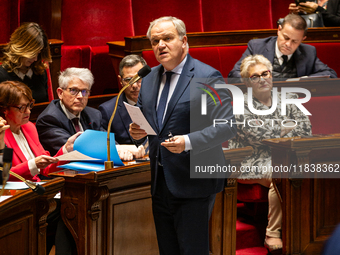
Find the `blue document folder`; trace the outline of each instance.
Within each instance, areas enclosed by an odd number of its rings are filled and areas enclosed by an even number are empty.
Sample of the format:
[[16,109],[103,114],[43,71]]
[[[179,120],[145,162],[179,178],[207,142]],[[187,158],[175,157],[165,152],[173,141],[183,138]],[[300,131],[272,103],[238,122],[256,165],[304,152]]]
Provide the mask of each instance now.
[[[57,167],[63,168],[75,170],[88,171],[100,171],[105,169],[104,162],[107,161],[107,132],[100,131],[94,130],[87,130],[75,140],[74,146],[74,150],[76,150],[87,156],[98,159],[100,159],[95,161],[81,161],[73,162],[63,165]],[[115,166],[124,166],[124,164],[121,160],[119,156],[115,144],[115,140],[114,135],[112,132],[110,135],[110,151],[111,161],[113,161]]]

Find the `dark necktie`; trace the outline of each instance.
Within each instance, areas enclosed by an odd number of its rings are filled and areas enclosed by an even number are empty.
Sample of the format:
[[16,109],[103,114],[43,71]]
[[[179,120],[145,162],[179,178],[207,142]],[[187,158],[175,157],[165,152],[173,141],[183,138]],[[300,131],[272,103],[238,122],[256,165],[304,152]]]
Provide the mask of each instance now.
[[283,62],[281,66],[282,70],[286,65],[288,60],[288,56],[286,55],[282,55],[283,61]]
[[167,102],[167,100],[169,92],[170,83],[173,72],[166,72],[166,81],[163,89],[161,95],[158,106],[157,111],[157,120],[159,129],[163,128],[162,127],[163,117],[165,110]]
[[80,130],[79,122],[79,118],[73,118],[72,121],[74,125],[76,132],[79,132]]

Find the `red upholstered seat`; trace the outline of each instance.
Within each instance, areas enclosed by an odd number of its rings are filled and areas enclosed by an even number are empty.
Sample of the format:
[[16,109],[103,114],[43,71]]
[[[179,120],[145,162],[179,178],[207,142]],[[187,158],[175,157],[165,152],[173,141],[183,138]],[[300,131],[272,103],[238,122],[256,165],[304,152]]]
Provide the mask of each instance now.
[[316,48],[318,57],[322,62],[326,64],[331,68],[336,71],[337,75],[340,76],[340,66],[338,62],[338,61],[340,57],[340,52],[339,47],[340,49],[340,44],[338,43],[310,43],[310,45],[312,45]]
[[134,36],[132,12],[132,1],[106,0],[97,1],[85,0],[62,1],[62,14],[61,39],[64,41],[62,63],[62,69],[73,66],[90,68],[94,76],[95,82],[90,95],[97,95],[113,88],[118,88],[117,74],[114,71],[108,52],[107,42],[114,41],[124,40],[124,36]]
[[[271,9],[271,0],[265,0],[261,1],[261,3],[250,0],[242,1],[230,1],[212,0],[207,1],[202,1],[202,6],[203,26],[205,32],[210,31],[240,30],[251,29],[268,29],[272,28]],[[287,6],[287,15],[288,13],[288,4]]]
[[131,0],[132,4],[133,24],[135,35],[145,35],[149,26],[150,22],[160,17],[165,16],[171,16],[176,17],[184,21],[186,26],[187,32],[203,32],[204,30],[202,22],[201,4],[202,0],[196,0],[184,1],[180,0],[156,1],[147,1]]
[[[340,133],[340,118],[338,117],[338,113],[340,109],[340,96],[328,96],[326,97],[312,97],[310,101],[304,104],[305,108],[313,115],[309,116],[312,126],[312,134],[325,134]],[[322,86],[322,84],[319,85]]]
[[92,56],[91,47],[88,45],[77,45],[71,46],[63,45],[61,48],[61,52],[62,56],[61,61],[61,71],[65,70],[66,68],[71,67],[87,68],[91,69],[91,62]]
[[268,200],[268,188],[265,187],[259,184],[242,184],[238,183],[238,187],[237,198],[239,201],[246,202],[267,202]]
[[13,31],[18,27],[20,23],[18,15],[20,8],[19,4],[20,0],[1,0],[0,7],[0,26],[1,30],[0,35],[0,43],[5,43],[9,42],[10,36]]

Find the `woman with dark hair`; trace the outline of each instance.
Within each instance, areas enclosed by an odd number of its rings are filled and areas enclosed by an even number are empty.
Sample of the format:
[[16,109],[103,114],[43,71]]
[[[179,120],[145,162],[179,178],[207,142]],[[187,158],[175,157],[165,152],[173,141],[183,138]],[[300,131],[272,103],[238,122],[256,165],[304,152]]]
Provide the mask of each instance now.
[[[0,116],[5,119],[8,125],[10,126],[5,132],[4,140],[7,147],[13,148],[13,152],[12,171],[20,175],[26,179],[38,181],[41,176],[47,176],[49,172],[56,171],[57,164],[52,164],[58,162],[58,159],[50,156],[49,152],[44,150],[38,139],[38,134],[35,125],[29,121],[30,113],[34,103],[31,91],[25,84],[17,81],[8,81],[0,83]],[[65,145],[58,151],[57,156],[73,151],[73,144],[76,138],[81,133],[79,133],[69,138]],[[18,180],[10,175],[9,180],[16,181]]]
[[[5,81],[0,84],[0,146],[5,147],[1,140],[4,131],[4,141],[6,146],[13,149],[13,155],[11,171],[16,173],[28,180],[38,181],[49,173],[57,170],[58,159],[51,157],[49,152],[45,150],[40,143],[35,125],[29,121],[30,114],[35,100],[32,97],[32,93],[28,86],[21,82],[15,81]],[[75,243],[71,234],[63,222],[60,215],[60,203],[57,199],[57,209],[48,216],[47,242],[46,249],[47,255],[55,242],[56,254],[60,254],[65,255],[72,254],[72,250],[75,249]],[[70,137],[62,148],[57,152],[56,156],[64,154],[73,151],[73,146],[75,139],[82,133],[77,133]],[[19,180],[10,174],[9,181],[17,181]]]
[[48,63],[52,62],[50,52],[47,35],[39,25],[35,23],[24,23],[18,28],[12,34],[9,42],[3,50],[3,56],[1,60],[2,64],[0,67],[0,82],[7,81],[20,81],[26,84],[32,91],[36,103],[49,101],[48,95],[47,84],[48,79],[46,70],[48,67]]

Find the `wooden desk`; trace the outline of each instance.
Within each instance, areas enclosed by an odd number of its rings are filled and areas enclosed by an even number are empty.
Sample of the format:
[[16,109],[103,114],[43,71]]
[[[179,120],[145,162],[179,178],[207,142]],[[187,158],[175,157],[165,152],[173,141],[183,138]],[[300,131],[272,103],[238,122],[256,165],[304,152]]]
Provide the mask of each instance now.
[[[61,212],[65,223],[70,230],[76,242],[79,255],[101,254],[128,255],[150,255],[159,255],[152,212],[150,187],[151,175],[149,163],[141,163],[98,172],[81,173],[69,170],[50,174],[54,176],[61,176],[65,178],[65,185],[62,190],[61,203],[62,201]],[[237,184],[234,179],[229,181],[225,191],[217,195],[215,206],[211,220],[210,229],[211,254],[218,255],[235,254],[236,238],[236,192]],[[243,158],[251,154],[253,150],[249,147],[238,150],[224,152],[228,161],[234,165],[239,165]]]
[[[340,195],[339,191],[340,179],[334,179],[328,178],[326,179],[314,178],[316,173],[306,172],[298,175],[289,176],[289,173],[283,173],[280,186],[279,187],[283,201],[282,208],[283,212],[282,235],[284,245],[283,250],[284,254],[320,254],[324,242],[329,236],[340,221],[340,205],[339,203]],[[326,164],[340,164],[340,134],[333,135],[307,138],[279,139],[271,139],[262,141],[270,146],[272,151],[272,162],[273,166],[290,166]]]
[[45,193],[41,196],[29,189],[27,190],[18,190],[16,194],[0,203],[0,250],[1,254],[14,255],[22,254],[35,255],[42,255],[46,254],[46,229],[47,225],[46,221],[48,214],[55,210],[56,204],[54,197],[62,187],[64,183],[64,178],[56,178],[43,185],[45,188]]

